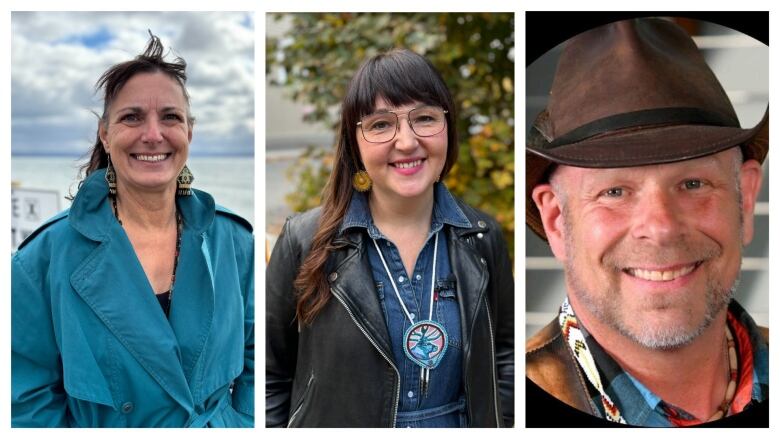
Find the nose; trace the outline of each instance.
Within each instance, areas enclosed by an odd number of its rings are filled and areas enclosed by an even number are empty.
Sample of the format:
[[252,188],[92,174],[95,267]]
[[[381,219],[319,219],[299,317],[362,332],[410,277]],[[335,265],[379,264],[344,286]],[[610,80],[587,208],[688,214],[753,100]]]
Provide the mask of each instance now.
[[144,127],[141,140],[145,143],[160,143],[163,139],[162,132],[162,128],[160,122],[155,118],[147,118]]
[[635,238],[646,239],[658,244],[665,244],[677,241],[685,232],[683,217],[683,206],[676,202],[675,195],[659,188],[648,189],[644,194],[639,196],[634,205],[634,223],[633,234]]
[[418,142],[417,136],[413,130],[407,115],[399,116],[398,121],[397,132],[395,138],[395,148],[401,150],[413,150],[417,148]]

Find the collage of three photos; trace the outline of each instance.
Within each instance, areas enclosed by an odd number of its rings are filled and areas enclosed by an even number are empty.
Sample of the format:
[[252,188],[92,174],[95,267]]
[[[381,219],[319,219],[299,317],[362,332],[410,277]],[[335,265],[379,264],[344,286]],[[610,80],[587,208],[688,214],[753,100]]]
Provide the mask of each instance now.
[[[10,427],[401,427],[405,428],[769,426],[769,319],[769,12],[279,13],[223,12],[11,12],[11,86]],[[515,214],[524,207],[525,219],[518,229]],[[266,102],[254,102],[261,88]]]

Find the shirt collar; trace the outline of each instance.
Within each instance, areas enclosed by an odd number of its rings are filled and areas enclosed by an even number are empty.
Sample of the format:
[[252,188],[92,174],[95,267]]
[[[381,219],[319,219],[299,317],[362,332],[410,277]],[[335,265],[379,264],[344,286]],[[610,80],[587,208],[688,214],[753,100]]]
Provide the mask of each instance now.
[[[458,205],[456,200],[443,183],[437,182],[434,186],[434,203],[431,222],[431,234],[438,232],[446,224],[456,227],[465,228],[472,227],[471,223]],[[353,190],[352,197],[339,231],[340,234],[353,227],[366,229],[370,237],[374,239],[385,238],[374,224],[368,204],[368,194]]]

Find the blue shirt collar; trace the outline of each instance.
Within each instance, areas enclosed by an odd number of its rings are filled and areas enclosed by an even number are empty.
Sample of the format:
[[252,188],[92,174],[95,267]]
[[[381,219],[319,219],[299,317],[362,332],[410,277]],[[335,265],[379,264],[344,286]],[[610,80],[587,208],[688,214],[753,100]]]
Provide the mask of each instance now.
[[[472,225],[457,203],[454,197],[442,182],[437,182],[434,186],[434,202],[430,234],[438,232],[446,224],[456,227],[465,228],[470,228]],[[368,204],[368,194],[353,190],[352,198],[338,234],[344,233],[347,229],[355,227],[366,229],[372,239],[385,238],[374,224]]]

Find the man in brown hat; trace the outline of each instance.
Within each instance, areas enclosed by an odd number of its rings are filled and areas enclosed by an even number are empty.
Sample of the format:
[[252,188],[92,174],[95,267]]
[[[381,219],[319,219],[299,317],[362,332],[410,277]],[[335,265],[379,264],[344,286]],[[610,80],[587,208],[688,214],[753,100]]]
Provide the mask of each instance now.
[[547,108],[535,120],[527,141],[527,224],[547,242],[556,258],[563,263],[567,296],[556,319],[527,342],[527,376],[538,386],[572,407],[609,421],[646,426],[683,426],[712,421],[747,410],[768,398],[768,335],[732,298],[738,282],[743,248],[753,237],[753,214],[762,179],[761,165],[768,151],[768,112],[754,129],[742,129],[726,94],[690,37],[672,22],[659,19],[635,19],[605,25],[572,38],[561,55]]

